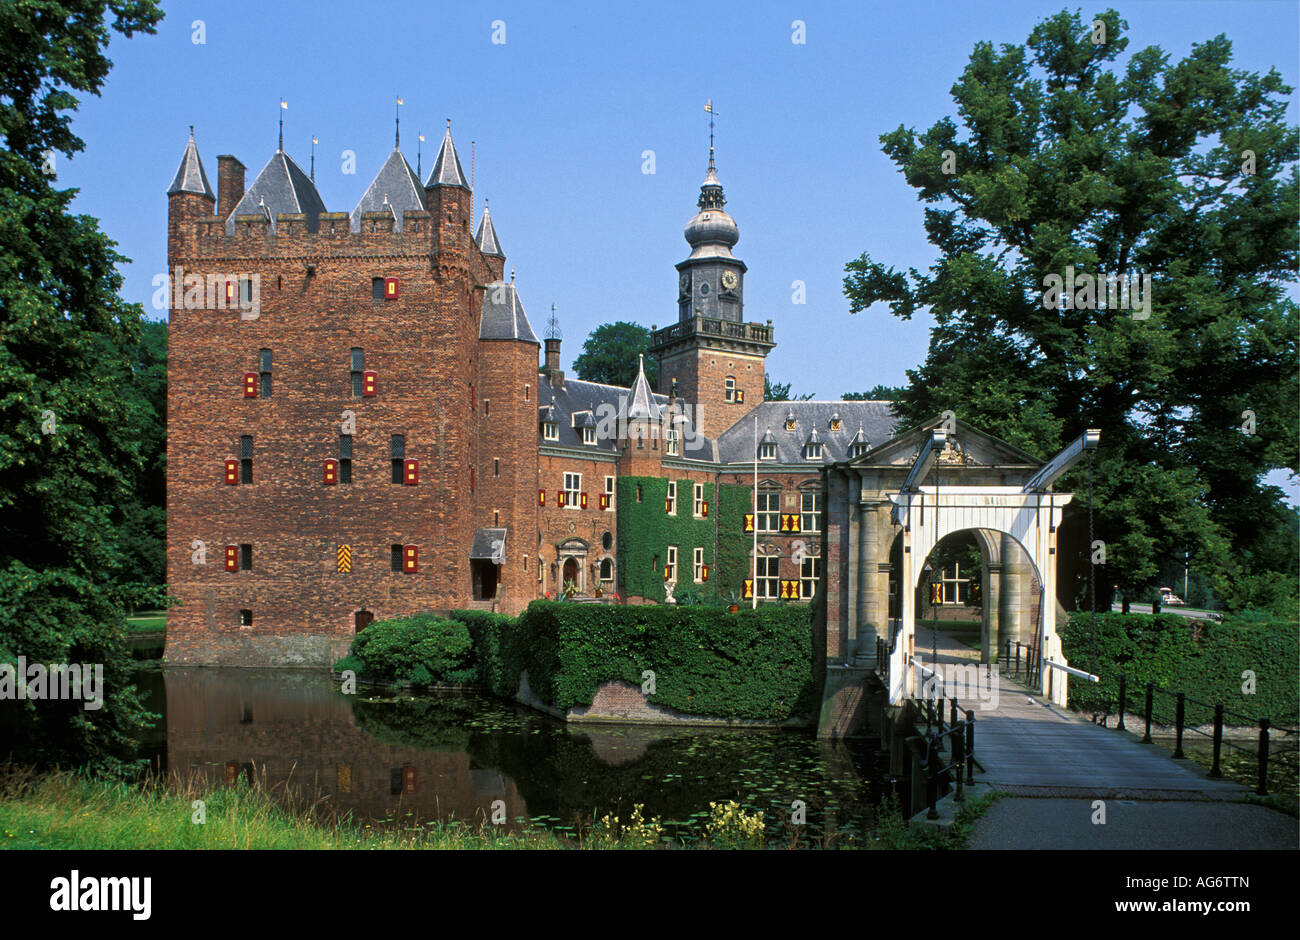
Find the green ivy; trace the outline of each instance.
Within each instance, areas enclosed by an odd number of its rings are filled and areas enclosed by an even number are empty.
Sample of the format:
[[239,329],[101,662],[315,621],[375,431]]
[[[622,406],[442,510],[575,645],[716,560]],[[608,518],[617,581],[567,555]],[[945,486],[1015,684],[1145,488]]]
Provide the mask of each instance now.
[[[634,606],[596,605],[535,601],[502,636],[508,638],[500,653],[511,665],[527,668],[531,689],[546,702],[564,710],[591,704],[599,684],[620,679],[641,687],[646,669],[655,674],[655,690],[647,700],[692,715],[777,721],[808,715],[815,710],[819,695],[812,674],[812,631],[808,608],[770,606],[729,614],[720,607]],[[522,655],[508,648],[511,642],[524,645]]]
[[478,678],[471,634],[465,622],[441,618],[427,613],[408,617],[373,622],[353,638],[348,656],[335,664],[335,669],[354,669],[360,679],[381,682],[410,682],[416,685],[455,684],[474,683]]
[[[660,478],[623,476],[618,481],[619,584],[623,596],[641,596],[662,604],[665,600],[663,569],[666,564],[668,545],[678,547],[678,591],[693,591],[705,598],[716,598],[718,593],[714,586],[717,567],[715,553],[716,529],[714,515],[717,506],[713,482],[703,482],[704,498],[709,504],[709,517],[697,519],[693,514],[693,480],[677,480],[677,515],[668,515],[665,511],[669,480]],[[693,579],[693,549],[703,547],[705,563],[710,566],[710,580],[695,586]],[[636,499],[638,484],[642,493],[641,502]]]
[[[1296,693],[1300,682],[1300,634],[1294,621],[1259,621],[1231,617],[1222,623],[1170,614],[1151,615],[1104,612],[1096,615],[1096,662],[1100,683],[1073,681],[1069,684],[1069,704],[1076,708],[1112,713],[1117,707],[1119,674],[1127,676],[1128,711],[1143,709],[1146,682],[1171,693],[1184,692],[1188,700],[1184,713],[1188,724],[1209,724],[1214,709],[1196,703],[1222,703],[1228,711],[1248,717],[1249,721],[1229,715],[1226,723],[1240,725],[1266,716],[1275,724],[1295,725],[1300,704]],[[1090,613],[1075,612],[1060,633],[1063,654],[1077,668],[1091,669],[1093,645]],[[1174,697],[1156,693],[1153,709],[1158,720],[1172,721],[1175,711]],[[1254,673],[1254,693],[1242,691],[1247,670]]]

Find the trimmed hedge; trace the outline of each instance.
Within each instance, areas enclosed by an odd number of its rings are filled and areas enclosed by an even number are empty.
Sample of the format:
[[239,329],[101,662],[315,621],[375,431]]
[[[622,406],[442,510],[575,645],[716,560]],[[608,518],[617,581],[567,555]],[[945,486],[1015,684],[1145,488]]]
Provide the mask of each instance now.
[[464,684],[476,682],[478,678],[470,630],[465,623],[428,614],[419,614],[412,617],[372,622],[353,638],[348,655],[334,664],[335,670],[353,669],[362,680],[381,682],[407,682],[423,686],[438,684]]
[[[1227,619],[1222,623],[1170,614],[1150,615],[1106,612],[1096,614],[1098,684],[1076,680],[1069,682],[1069,704],[1076,708],[1112,713],[1118,705],[1118,675],[1127,675],[1129,711],[1142,711],[1147,681],[1171,693],[1184,692],[1189,699],[1223,704],[1227,710],[1256,719],[1267,716],[1276,725],[1295,725],[1300,704],[1296,693],[1300,683],[1300,627],[1294,622]],[[1089,612],[1074,612],[1060,634],[1064,654],[1075,667],[1089,669],[1092,658],[1091,618]],[[1213,709],[1187,702],[1185,713],[1189,725],[1212,722]],[[1156,693],[1153,710],[1158,719],[1172,721],[1175,709],[1173,697]],[[1243,673],[1249,670],[1255,674],[1255,693],[1243,693]],[[1242,724],[1242,719],[1229,716],[1227,724]]]
[[649,702],[693,715],[775,721],[812,714],[819,701],[812,671],[812,629],[807,607],[766,607],[729,614],[723,608],[699,606],[616,606],[534,601],[512,629],[499,633],[501,664],[494,689],[504,695],[516,667],[528,669],[530,688],[545,702],[563,710],[591,704],[599,684],[619,679],[641,687],[643,670],[654,671],[656,691],[648,696]]

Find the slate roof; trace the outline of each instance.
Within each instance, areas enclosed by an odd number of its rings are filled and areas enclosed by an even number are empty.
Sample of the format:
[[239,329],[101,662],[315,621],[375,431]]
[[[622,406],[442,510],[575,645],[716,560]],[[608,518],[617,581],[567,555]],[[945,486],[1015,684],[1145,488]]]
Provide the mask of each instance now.
[[[846,459],[861,427],[868,442],[874,447],[891,438],[898,420],[890,414],[890,401],[796,401],[792,402],[765,402],[758,405],[718,437],[719,460],[723,463],[753,463],[757,448],[754,420],[757,415],[759,440],[777,444],[777,458],[760,463],[796,464],[815,467]],[[804,446],[811,438],[822,443],[822,458],[811,460],[804,460]],[[830,430],[831,418],[838,413],[841,421],[839,432]],[[792,413],[795,418],[795,430],[786,431],[787,416]]]
[[399,149],[395,147],[390,154],[351,213],[351,231],[359,232],[361,228],[361,216],[363,212],[391,211],[396,219],[395,229],[401,231],[404,214],[407,210],[418,211],[426,209],[424,189],[420,182]]
[[201,194],[215,201],[216,195],[207,178],[191,131],[187,146],[172,182],[167,191],[168,194],[185,192]]
[[504,253],[499,243],[489,212],[487,200],[485,199],[483,215],[475,237],[476,243],[483,254],[488,256],[505,257]]
[[501,565],[505,560],[505,544],[507,529],[503,527],[485,527],[476,529],[469,556],[472,559],[490,560]]
[[459,186],[469,189],[469,185],[464,174],[453,143],[449,122],[432,171],[426,183],[426,188],[441,185]]
[[[562,387],[553,387],[548,376],[541,374],[538,388],[539,416],[538,441],[543,446],[561,446],[611,454],[617,453],[617,418],[620,400],[629,400],[630,389],[566,378]],[[593,445],[582,444],[581,417],[578,428],[573,427],[573,415],[591,410],[597,429],[597,443]],[[557,426],[559,440],[554,441],[544,440],[540,426],[541,421],[551,417]],[[661,407],[667,403],[667,396],[652,395],[656,405]]]
[[306,214],[309,231],[315,231],[318,223],[318,215],[327,211],[312,181],[284,151],[277,150],[242,197],[226,221],[226,232],[234,234],[235,218],[240,215],[263,213],[268,215],[274,228],[276,216],[282,213],[290,214],[301,213]]
[[484,294],[483,309],[480,325],[480,339],[495,340],[516,340],[541,345],[531,327],[513,282],[496,281],[488,285]]
[[644,356],[639,356],[638,373],[629,392],[629,402],[627,410],[627,418],[634,419],[659,418],[659,410],[654,403],[656,396],[651,392],[648,381],[644,372]]

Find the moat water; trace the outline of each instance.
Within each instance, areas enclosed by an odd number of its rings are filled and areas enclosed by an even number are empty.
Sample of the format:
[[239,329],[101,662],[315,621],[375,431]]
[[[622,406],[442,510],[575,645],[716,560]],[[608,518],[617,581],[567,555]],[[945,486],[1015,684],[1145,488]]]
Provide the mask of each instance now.
[[869,837],[880,802],[894,789],[873,741],[832,743],[817,740],[811,731],[703,729],[631,725],[574,726],[486,695],[451,693],[419,695],[343,695],[328,674],[289,670],[152,667],[138,673],[150,709],[163,716],[150,741],[149,756],[158,769],[216,787],[253,775],[280,801],[306,804],[374,826],[403,826],[435,820],[488,821],[504,807],[508,828],[540,824],[567,836],[610,812],[627,821],[634,804],[643,804],[645,817],[661,816],[667,839],[689,842],[700,837],[711,803],[734,800],[750,810],[763,810],[771,839],[788,839],[795,800],[807,807],[802,844],[860,844]]

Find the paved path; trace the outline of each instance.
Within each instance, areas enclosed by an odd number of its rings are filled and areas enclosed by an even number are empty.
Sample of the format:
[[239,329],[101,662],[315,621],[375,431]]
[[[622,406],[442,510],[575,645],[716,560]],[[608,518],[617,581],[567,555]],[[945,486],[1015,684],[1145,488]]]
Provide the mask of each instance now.
[[[975,826],[971,848],[1298,848],[1296,819],[1270,809],[1241,803],[1251,791],[1241,784],[1207,777],[1205,769],[1188,760],[1172,760],[1166,747],[1142,744],[1136,735],[1096,725],[1047,701],[1014,681],[999,675],[995,695],[978,704],[958,694],[964,706],[975,708],[977,769],[975,780],[1015,798],[999,800]],[[916,648],[925,663],[932,663],[931,649],[937,644],[939,665],[971,661],[978,654],[940,630],[937,637],[918,625]],[[1094,824],[1094,800],[1105,800],[1106,824]]]
[[1092,799],[1041,799],[1015,798],[998,800],[974,825],[969,849],[1050,849],[1191,850],[1300,849],[1300,834],[1296,819],[1262,806],[1236,803],[1105,800],[1105,823],[1095,822],[1099,817]]

